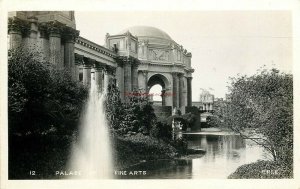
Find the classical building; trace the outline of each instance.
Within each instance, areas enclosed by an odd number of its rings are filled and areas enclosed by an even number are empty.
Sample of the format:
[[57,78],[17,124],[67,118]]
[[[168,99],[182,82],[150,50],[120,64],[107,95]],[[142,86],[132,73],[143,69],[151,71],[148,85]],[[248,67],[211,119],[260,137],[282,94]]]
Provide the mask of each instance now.
[[160,108],[156,108],[156,112],[161,113],[170,112],[163,116],[167,116],[174,108],[180,109],[184,114],[187,107],[192,106],[192,74],[194,70],[191,66],[191,54],[179,44],[174,41],[168,34],[161,30],[153,27],[145,26],[137,26],[128,28],[116,34],[111,35],[107,33],[105,46],[102,46],[80,36],[76,27],[74,11],[20,11],[18,12],[10,12],[9,17],[8,26],[9,48],[15,48],[20,46],[41,52],[41,59],[63,68],[69,69],[75,80],[81,81],[86,85],[90,85],[93,78],[100,89],[104,91],[110,82],[115,83],[118,87],[121,93],[122,100],[126,101],[126,96],[133,95],[132,91],[139,91],[146,95],[152,86],[159,84],[162,88],[162,103]]
[[200,95],[200,110],[208,112],[212,112],[214,108],[213,109],[214,99],[214,95],[209,92],[210,91],[205,90],[204,89]]

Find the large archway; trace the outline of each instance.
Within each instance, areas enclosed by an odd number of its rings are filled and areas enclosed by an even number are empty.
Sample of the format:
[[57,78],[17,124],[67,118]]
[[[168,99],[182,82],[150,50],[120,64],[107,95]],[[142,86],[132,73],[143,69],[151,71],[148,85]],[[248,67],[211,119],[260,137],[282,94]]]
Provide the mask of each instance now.
[[[160,74],[153,74],[149,79],[147,83],[147,87],[149,92],[150,98],[155,101],[157,106],[158,105],[165,106],[167,105],[167,101],[166,96],[167,98],[166,92],[167,88],[170,84],[170,83],[166,77],[164,75]],[[160,102],[160,103],[156,103],[158,102]],[[161,100],[158,100],[159,99]]]

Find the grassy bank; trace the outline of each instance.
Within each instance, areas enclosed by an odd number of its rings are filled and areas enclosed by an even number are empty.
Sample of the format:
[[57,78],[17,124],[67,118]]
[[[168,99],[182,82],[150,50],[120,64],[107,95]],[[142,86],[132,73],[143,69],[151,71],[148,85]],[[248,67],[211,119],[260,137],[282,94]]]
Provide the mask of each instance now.
[[289,168],[281,165],[273,161],[256,161],[258,162],[243,165],[241,166],[233,173],[227,178],[232,179],[272,179],[289,178],[293,178],[293,176],[292,169]]
[[114,143],[115,163],[115,169],[122,169],[134,164],[138,163],[144,160],[149,161],[147,160],[166,159],[170,159],[178,156],[178,152],[174,147],[167,143],[162,140],[140,134],[136,134],[138,135],[134,135],[127,137],[115,137]]

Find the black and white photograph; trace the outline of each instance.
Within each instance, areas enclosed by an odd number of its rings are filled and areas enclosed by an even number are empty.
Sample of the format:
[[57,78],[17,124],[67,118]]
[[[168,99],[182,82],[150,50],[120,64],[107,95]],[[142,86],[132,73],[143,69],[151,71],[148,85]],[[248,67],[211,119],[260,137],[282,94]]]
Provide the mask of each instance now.
[[98,9],[59,8],[55,9],[15,8],[11,5],[5,11],[5,25],[1,40],[6,45],[1,50],[1,56],[5,56],[1,77],[1,127],[6,128],[1,130],[1,181],[16,183],[24,181],[35,183],[42,181],[57,183],[63,181],[65,187],[71,182],[132,182],[149,183],[159,181],[163,183],[171,181],[174,187],[179,181],[212,183],[216,180],[224,182],[249,181],[256,179],[252,186],[264,181],[287,182],[286,188],[300,187],[296,180],[299,176],[296,169],[300,158],[296,156],[297,146],[296,112],[295,104],[297,81],[295,59],[295,11],[290,9],[216,10],[162,10]]

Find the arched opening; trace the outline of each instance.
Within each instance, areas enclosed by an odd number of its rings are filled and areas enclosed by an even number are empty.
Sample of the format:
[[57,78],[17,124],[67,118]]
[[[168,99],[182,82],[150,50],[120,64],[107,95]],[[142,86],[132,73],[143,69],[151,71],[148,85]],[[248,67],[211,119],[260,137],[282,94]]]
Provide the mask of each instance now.
[[153,86],[152,86],[149,91],[149,100],[153,102],[153,105],[162,105],[162,98],[161,94],[162,90],[162,86],[158,84],[157,84]]
[[164,76],[160,74],[155,74],[149,78],[147,85],[148,85],[149,97],[150,100],[152,100],[154,105],[163,106],[167,105],[166,104],[166,96],[164,95],[166,90],[166,87],[170,85],[169,84],[168,79]]

